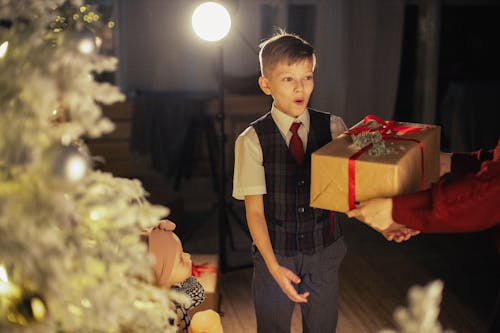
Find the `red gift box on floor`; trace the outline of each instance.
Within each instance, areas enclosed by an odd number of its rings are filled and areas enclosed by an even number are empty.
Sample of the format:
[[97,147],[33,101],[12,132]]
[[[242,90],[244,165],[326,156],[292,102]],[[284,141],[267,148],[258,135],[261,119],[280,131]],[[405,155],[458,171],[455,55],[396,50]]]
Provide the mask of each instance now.
[[[385,121],[375,116],[368,116],[360,122],[347,131],[313,153],[311,163],[311,190],[310,205],[313,207],[342,212],[348,211],[354,207],[354,202],[379,197],[391,197],[399,194],[408,193],[427,188],[439,178],[440,132],[440,126],[389,121]],[[360,147],[355,144],[350,136],[368,132],[379,132],[383,142],[390,151],[386,155],[374,156],[370,155],[368,146]]]
[[205,291],[206,297],[204,301],[189,312],[191,316],[197,312],[209,309],[219,312],[219,308],[220,294],[218,286],[218,254],[192,254],[191,257],[193,265],[193,275],[203,287]]

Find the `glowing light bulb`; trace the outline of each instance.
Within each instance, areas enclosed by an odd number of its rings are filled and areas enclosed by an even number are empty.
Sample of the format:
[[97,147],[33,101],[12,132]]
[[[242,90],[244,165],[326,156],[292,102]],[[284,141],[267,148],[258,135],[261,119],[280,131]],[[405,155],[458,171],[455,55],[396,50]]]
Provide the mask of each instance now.
[[76,181],[82,179],[85,174],[87,170],[87,162],[85,158],[81,155],[74,154],[69,156],[66,162],[65,169],[65,173],[66,179],[72,181]]
[[4,294],[8,293],[10,289],[9,284],[7,272],[5,268],[1,265],[0,266],[0,294]]
[[30,302],[33,318],[38,321],[40,321],[44,319],[47,311],[44,302],[38,297],[33,297]]
[[85,37],[81,39],[78,44],[78,49],[81,53],[85,54],[89,54],[95,51],[96,45],[95,41],[90,37]]
[[1,44],[0,45],[0,59],[5,57],[6,54],[8,49],[9,42],[7,41],[6,41]]
[[198,6],[194,11],[192,17],[192,26],[197,35],[201,38],[207,41],[217,41],[225,37],[228,33],[231,27],[231,19],[227,10],[220,4],[213,2],[207,2]]
[[97,210],[92,210],[90,213],[90,219],[94,221],[96,221],[100,219],[101,215],[99,211]]

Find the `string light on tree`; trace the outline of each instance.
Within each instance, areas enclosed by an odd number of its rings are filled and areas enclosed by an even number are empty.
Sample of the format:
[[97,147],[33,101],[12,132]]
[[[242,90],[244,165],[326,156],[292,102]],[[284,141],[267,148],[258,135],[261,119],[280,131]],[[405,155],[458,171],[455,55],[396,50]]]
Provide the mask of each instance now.
[[85,54],[89,54],[93,53],[96,48],[96,44],[95,41],[91,38],[87,37],[83,37],[78,43],[78,49],[81,53]]
[[8,293],[9,289],[9,282],[7,272],[4,266],[2,265],[0,265],[0,295],[4,295],[4,294]]
[[7,314],[7,320],[13,323],[21,326],[25,326],[32,322],[41,321],[45,319],[47,311],[46,305],[41,296],[36,294],[29,293],[23,296],[18,303],[11,307],[11,308]]
[[90,31],[85,29],[80,31],[69,31],[65,32],[66,37],[70,43],[74,43],[79,52],[86,55],[94,53],[98,48],[98,42],[95,35]]
[[4,58],[7,52],[9,43],[8,41],[4,41],[1,45],[0,43],[0,59]]

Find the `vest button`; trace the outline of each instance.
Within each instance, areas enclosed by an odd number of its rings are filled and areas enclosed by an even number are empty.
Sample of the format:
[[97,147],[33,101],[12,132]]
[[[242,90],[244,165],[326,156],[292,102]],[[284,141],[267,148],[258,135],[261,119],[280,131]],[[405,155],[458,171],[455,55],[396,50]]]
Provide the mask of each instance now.
[[300,233],[302,234],[298,234],[298,238],[300,239],[304,239],[305,235],[304,237],[304,234]]
[[303,180],[299,180],[297,183],[298,186],[303,186],[305,183],[305,181]]
[[300,207],[297,209],[298,213],[304,213],[305,209],[304,207]]

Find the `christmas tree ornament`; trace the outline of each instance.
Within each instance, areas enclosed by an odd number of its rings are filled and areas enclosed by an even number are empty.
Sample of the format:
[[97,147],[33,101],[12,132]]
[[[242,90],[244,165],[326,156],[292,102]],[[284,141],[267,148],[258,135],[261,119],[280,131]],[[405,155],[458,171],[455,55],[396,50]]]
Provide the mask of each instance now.
[[54,123],[64,123],[69,121],[70,120],[70,116],[68,110],[68,109],[61,105],[59,105],[53,109],[51,113],[51,121]]
[[11,308],[7,315],[7,319],[12,322],[21,326],[25,326],[32,322],[41,321],[45,319],[47,311],[46,305],[41,296],[33,293],[29,293],[24,295],[16,305]]
[[70,30],[64,32],[64,42],[71,46],[75,48],[81,53],[85,55],[88,55],[96,53],[98,48],[96,38],[97,38],[94,33],[86,29],[80,30]]
[[52,171],[54,175],[70,182],[76,182],[82,179],[86,175],[90,168],[90,162],[89,157],[82,152],[77,145],[73,144],[68,146],[57,146],[52,153],[53,158],[52,165]]

